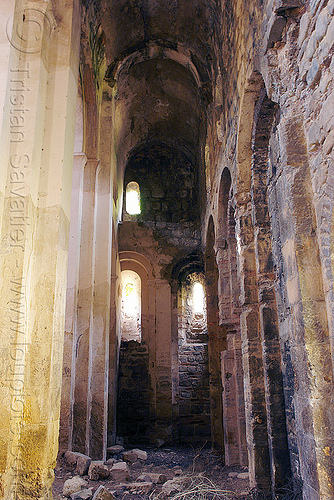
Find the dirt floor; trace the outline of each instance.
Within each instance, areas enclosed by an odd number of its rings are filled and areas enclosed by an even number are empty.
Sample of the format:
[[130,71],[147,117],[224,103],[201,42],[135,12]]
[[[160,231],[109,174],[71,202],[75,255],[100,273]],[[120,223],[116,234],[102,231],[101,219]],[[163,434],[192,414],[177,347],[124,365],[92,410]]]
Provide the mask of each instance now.
[[[219,499],[223,498],[240,499],[251,498],[248,478],[247,469],[238,467],[229,467],[223,466],[221,457],[208,449],[180,448],[153,448],[139,447],[147,453],[147,460],[142,462],[138,461],[129,466],[130,472],[130,480],[122,483],[108,479],[96,481],[90,481],[87,475],[83,477],[88,483],[87,488],[93,487],[93,494],[101,484],[113,493],[114,497],[121,500],[152,500],[157,499],[161,500],[177,498],[181,500],[200,499]],[[157,473],[164,474],[166,481],[172,480],[181,485],[178,491],[166,493],[163,484],[153,484],[148,492],[140,491],[140,487],[132,491],[128,491],[127,484],[135,483],[141,474]],[[61,458],[55,470],[55,479],[53,487],[53,500],[58,500],[67,498],[62,495],[64,482],[75,475],[64,467]]]

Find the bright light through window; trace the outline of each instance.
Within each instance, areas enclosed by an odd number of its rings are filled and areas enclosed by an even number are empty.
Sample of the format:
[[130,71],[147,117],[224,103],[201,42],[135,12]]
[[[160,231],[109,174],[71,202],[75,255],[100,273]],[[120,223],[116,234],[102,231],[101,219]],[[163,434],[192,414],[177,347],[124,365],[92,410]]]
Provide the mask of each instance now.
[[130,182],[127,186],[126,191],[126,212],[131,215],[135,215],[140,213],[141,212],[140,207],[140,192],[138,183],[134,182]]
[[122,281],[123,285],[122,290],[122,323],[121,328],[122,336],[121,334],[122,340],[128,341],[132,340],[139,341],[141,340],[141,281],[139,275],[133,271],[129,270],[124,270],[122,273]]
[[194,313],[197,314],[204,314],[204,303],[205,297],[203,285],[198,282],[194,284],[193,289],[193,305]]

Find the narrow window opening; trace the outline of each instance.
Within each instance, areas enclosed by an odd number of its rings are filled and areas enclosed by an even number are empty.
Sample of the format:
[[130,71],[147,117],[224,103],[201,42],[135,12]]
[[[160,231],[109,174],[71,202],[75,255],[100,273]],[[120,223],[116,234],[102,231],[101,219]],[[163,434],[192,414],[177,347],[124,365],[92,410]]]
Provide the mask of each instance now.
[[124,270],[122,273],[122,286],[121,331],[121,341],[134,341],[141,342],[141,281],[140,277],[136,272],[129,270]]
[[127,184],[126,191],[126,212],[131,215],[136,215],[141,213],[140,204],[140,191],[139,186],[137,182],[132,181]]
[[194,315],[202,316],[204,315],[205,307],[205,297],[204,288],[201,282],[196,282],[193,287],[193,309]]

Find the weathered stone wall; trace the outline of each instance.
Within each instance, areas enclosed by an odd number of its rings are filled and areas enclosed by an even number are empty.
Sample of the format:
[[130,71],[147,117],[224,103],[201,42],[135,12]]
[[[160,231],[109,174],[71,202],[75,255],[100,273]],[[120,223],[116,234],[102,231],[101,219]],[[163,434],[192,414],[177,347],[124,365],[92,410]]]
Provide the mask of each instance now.
[[118,376],[117,403],[117,408],[116,412],[117,418],[116,430],[117,436],[124,438],[124,442],[128,444],[145,443],[149,443],[151,431],[150,426],[150,397],[149,362],[149,358],[147,346],[142,342],[130,341],[128,342],[122,341],[120,346]]
[[197,344],[186,344],[179,340],[179,396],[178,394],[179,408],[178,439],[180,443],[206,444],[211,442],[210,407],[209,377],[208,362],[208,348],[207,343]]
[[[277,368],[281,365],[290,457],[294,478],[301,478],[305,498],[326,498],[332,496],[332,471],[330,445],[333,433],[332,419],[327,411],[332,395],[332,295],[333,285],[331,255],[333,139],[332,135],[333,63],[333,2],[268,2],[264,4],[240,2],[222,4],[223,31],[217,30],[217,52],[223,54],[221,66],[215,69],[216,86],[223,80],[223,101],[217,94],[212,106],[207,139],[210,174],[211,210],[207,210],[207,220],[212,213],[218,223],[217,204],[218,188],[224,167],[230,168],[237,221],[237,237],[245,246],[238,258],[238,271],[242,294],[259,293],[262,279],[256,264],[251,262],[253,252],[257,260],[260,249],[272,242],[275,276],[276,304],[268,297],[260,297],[266,308],[269,301],[278,329],[281,354],[276,350]],[[273,128],[263,121],[263,130],[269,139],[267,173],[263,172],[259,186],[254,176],[260,159],[254,154],[255,138],[253,134],[257,101],[264,86],[271,101],[280,108]],[[256,379],[247,376],[255,359],[253,352],[247,352],[243,344],[246,398],[251,395]],[[265,218],[271,225],[264,234],[257,223],[260,206],[257,192],[269,203],[269,210]],[[265,374],[268,351],[265,345],[268,334],[264,331],[262,346],[258,353]],[[255,425],[246,406],[246,416],[249,442],[251,428]],[[249,303],[242,298],[243,315],[248,315]],[[270,380],[273,375],[268,373],[269,381],[263,388],[266,394],[270,395]],[[259,321],[252,318],[252,330]],[[270,449],[274,444],[269,436],[268,445]],[[251,469],[251,477],[256,478],[256,471]],[[247,332],[247,325],[243,322],[242,331]],[[315,360],[315,351],[322,358]],[[260,476],[254,482],[261,483]],[[263,283],[267,289],[267,278]],[[260,321],[260,332],[264,324]],[[270,414],[268,406],[265,413]]]

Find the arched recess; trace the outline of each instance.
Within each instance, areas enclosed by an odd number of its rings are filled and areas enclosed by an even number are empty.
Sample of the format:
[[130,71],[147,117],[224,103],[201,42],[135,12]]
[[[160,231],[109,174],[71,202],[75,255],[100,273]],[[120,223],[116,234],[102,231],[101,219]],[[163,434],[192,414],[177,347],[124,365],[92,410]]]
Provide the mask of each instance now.
[[221,364],[220,361],[220,354],[226,347],[226,327],[219,327],[218,288],[218,268],[216,260],[215,231],[214,223],[211,215],[208,223],[205,252],[205,272],[206,288],[207,310],[208,342],[209,366],[210,411],[211,415],[211,423],[212,447],[224,452],[223,427],[222,398]]
[[149,443],[153,430],[151,426],[154,413],[154,374],[151,368],[154,364],[153,353],[150,347],[150,337],[154,336],[154,322],[150,313],[150,304],[152,304],[152,287],[148,284],[153,278],[152,268],[148,260],[143,256],[135,252],[120,252],[120,267],[121,271],[129,270],[134,272],[140,277],[141,283],[141,341],[121,341],[120,346],[118,370],[118,379],[116,417],[116,429],[117,435],[121,436],[128,442]]
[[173,433],[174,441],[182,444],[203,445],[211,440],[210,401],[208,367],[208,346],[206,304],[205,295],[201,300],[202,310],[198,312],[194,304],[194,289],[199,286],[199,290],[203,292],[205,287],[204,262],[203,255],[198,253],[185,256],[176,263],[171,273],[172,281],[172,299],[173,303],[172,330],[172,383],[173,405]]
[[260,73],[253,73],[248,80],[241,105],[237,152],[237,189],[234,198],[236,205],[236,233],[238,242],[241,312],[240,316],[244,378],[246,429],[251,484],[273,494],[288,481],[290,474],[290,460],[287,441],[285,406],[283,390],[282,368],[275,289],[275,275],[272,256],[271,232],[267,194],[267,173],[269,141],[277,106],[267,97]]

